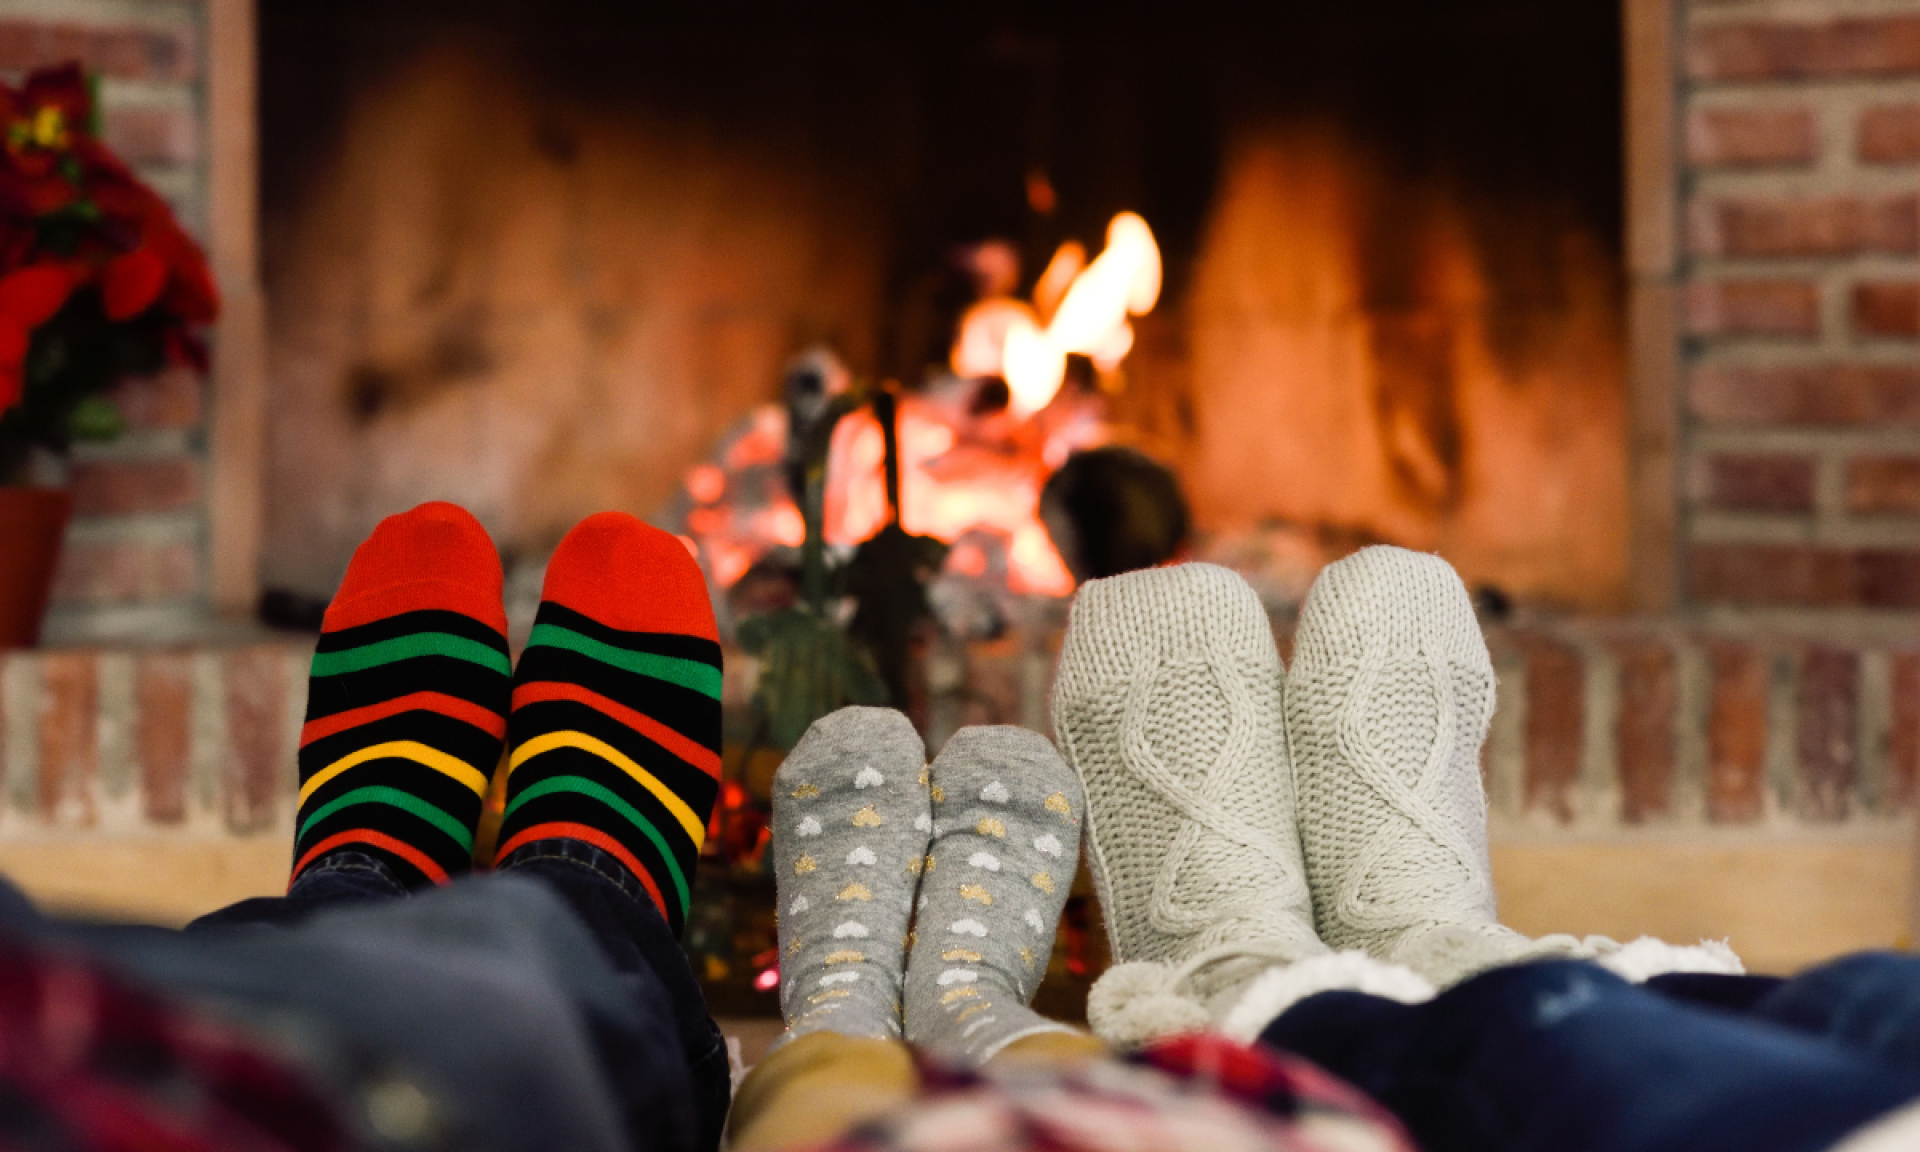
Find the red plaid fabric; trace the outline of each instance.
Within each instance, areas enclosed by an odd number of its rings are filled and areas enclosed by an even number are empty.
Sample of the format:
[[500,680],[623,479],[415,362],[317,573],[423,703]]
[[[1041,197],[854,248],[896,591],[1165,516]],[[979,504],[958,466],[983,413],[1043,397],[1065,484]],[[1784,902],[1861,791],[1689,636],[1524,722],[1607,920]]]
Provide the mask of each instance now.
[[842,1152],[1194,1152],[1417,1152],[1397,1120],[1361,1092],[1301,1059],[1208,1036],[1188,1036],[1153,1045],[1128,1062],[1094,1062],[1079,1067],[968,1074],[926,1065],[927,1092],[910,1107],[861,1127],[830,1148]]

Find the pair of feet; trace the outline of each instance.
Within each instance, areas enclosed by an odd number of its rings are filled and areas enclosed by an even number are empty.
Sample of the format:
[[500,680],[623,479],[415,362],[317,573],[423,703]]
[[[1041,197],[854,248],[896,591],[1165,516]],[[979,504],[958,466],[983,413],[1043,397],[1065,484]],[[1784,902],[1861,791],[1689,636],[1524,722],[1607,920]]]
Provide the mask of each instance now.
[[1465,587],[1445,560],[1396,548],[1375,546],[1331,565],[1315,581],[1299,618],[1292,671],[1282,668],[1265,613],[1251,589],[1230,571],[1201,563],[1133,573],[1085,585],[1076,599],[1055,685],[1052,716],[1061,749],[1085,786],[1089,859],[1117,961],[1089,996],[1089,1019],[1102,1038],[1126,1046],[1176,1031],[1212,1027],[1248,1041],[1286,1006],[1315,992],[1344,987],[1410,1001],[1496,965],[1549,955],[1592,958],[1639,979],[1660,971],[1740,971],[1725,946],[1675,949],[1652,940],[1621,947],[1598,937],[1528,939],[1497,923],[1489,865],[1480,753],[1494,705],[1493,669]]
[[536,856],[564,856],[610,872],[616,882],[655,903],[677,933],[684,924],[693,872],[719,785],[721,652],[703,577],[678,539],[621,513],[601,513],[582,522],[564,539],[550,562],[532,635],[516,669],[509,660],[499,555],[478,521],[457,506],[435,502],[383,521],[357,551],[325,618],[313,665],[299,753],[300,788],[291,887],[312,874],[372,865],[410,889],[440,884],[470,870],[484,799],[505,749],[510,748],[505,812],[495,857],[501,868]]
[[929,766],[919,736],[901,712],[875,708],[846,708],[816,722],[784,762],[775,779],[772,845],[778,885],[783,1011],[793,1038],[819,1031],[905,1040],[965,1065],[977,1066],[1023,1036],[1066,1030],[1027,1007],[1046,969],[1059,916],[1076,870],[1083,807],[1078,782],[1050,743],[1037,733],[1012,727],[969,727],[955,734]]

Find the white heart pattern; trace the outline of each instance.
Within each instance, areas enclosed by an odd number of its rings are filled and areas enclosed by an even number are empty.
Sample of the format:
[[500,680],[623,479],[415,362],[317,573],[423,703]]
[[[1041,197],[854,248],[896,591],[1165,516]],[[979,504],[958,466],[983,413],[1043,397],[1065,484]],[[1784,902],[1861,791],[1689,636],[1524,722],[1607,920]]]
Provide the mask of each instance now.
[[818,820],[812,816],[807,816],[801,821],[796,830],[798,837],[813,837],[821,834],[822,828]]
[[986,802],[998,804],[1004,804],[1010,799],[1010,793],[1001,781],[995,780],[983,788],[979,797]]
[[853,982],[859,980],[859,973],[850,971],[825,974],[818,981],[819,986],[830,986],[836,984]]
[[850,921],[838,925],[834,930],[833,935],[835,939],[856,938],[867,938],[870,934],[868,929],[860,923]]
[[957,935],[964,935],[982,938],[986,937],[988,933],[986,927],[980,921],[971,919],[964,919],[954,922],[950,927],[950,933]]
[[917,831],[926,832],[930,832],[932,828],[932,824],[930,815],[923,812],[916,817],[913,826]]
[[1061,855],[1062,847],[1060,842],[1054,835],[1047,833],[1036,838],[1033,843],[1036,850],[1046,855],[1057,858]]
[[789,907],[789,914],[796,915],[806,912],[810,907],[810,902],[803,893],[795,896]]
[[1024,921],[1034,933],[1045,933],[1045,925],[1039,911],[1030,908],[1025,914]]
[[942,972],[937,978],[937,984],[944,987],[956,984],[971,984],[978,981],[978,973],[963,969],[949,969]]
[[878,787],[884,785],[885,779],[883,775],[871,766],[865,766],[855,777],[855,787],[862,790],[872,787]]
[[852,865],[872,866],[877,862],[877,857],[871,849],[861,844],[849,852],[846,858],[846,863]]
[[986,852],[975,852],[968,858],[968,863],[971,867],[978,868],[993,872],[999,871],[1001,866],[997,858]]

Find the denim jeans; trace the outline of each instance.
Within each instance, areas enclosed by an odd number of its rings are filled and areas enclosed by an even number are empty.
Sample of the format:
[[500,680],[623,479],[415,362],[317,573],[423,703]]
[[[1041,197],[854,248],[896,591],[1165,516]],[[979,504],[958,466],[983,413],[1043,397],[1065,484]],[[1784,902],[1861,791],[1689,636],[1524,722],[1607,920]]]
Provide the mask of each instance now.
[[1560,960],[1495,970],[1464,982],[1425,1004],[1406,1005],[1353,992],[1327,992],[1298,1003],[1267,1027],[1262,1042],[1313,1060],[1371,1094],[1400,1117],[1425,1152],[1817,1152],[1919,1096],[1920,964],[1908,957],[1862,955],[1785,982],[1760,979],[1670,981],[1666,993],[1628,984],[1594,965]]
[[[409,894],[375,859],[344,852],[306,873],[285,897],[243,901],[192,923],[185,931],[38,921],[15,894],[0,898],[0,930],[26,931],[76,944],[135,980],[276,1041],[384,1138],[431,1146],[567,1152],[714,1152],[731,1095],[727,1054],[686,959],[660,912],[619,865],[589,845],[559,841],[524,848],[492,875],[465,878],[443,888]],[[397,1135],[380,1126],[396,1122],[408,1130]]]

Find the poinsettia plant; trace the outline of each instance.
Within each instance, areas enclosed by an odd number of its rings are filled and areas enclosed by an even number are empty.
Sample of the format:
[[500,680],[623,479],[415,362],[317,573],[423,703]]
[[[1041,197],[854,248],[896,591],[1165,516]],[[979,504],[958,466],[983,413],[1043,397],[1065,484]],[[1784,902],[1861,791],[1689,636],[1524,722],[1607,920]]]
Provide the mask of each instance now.
[[35,72],[18,89],[0,85],[0,307],[0,484],[21,481],[34,446],[62,453],[76,436],[117,433],[118,415],[101,395],[120,378],[178,364],[205,370],[206,354],[200,331],[216,317],[219,301],[205,258],[165,203],[100,141],[94,88],[77,64]]

